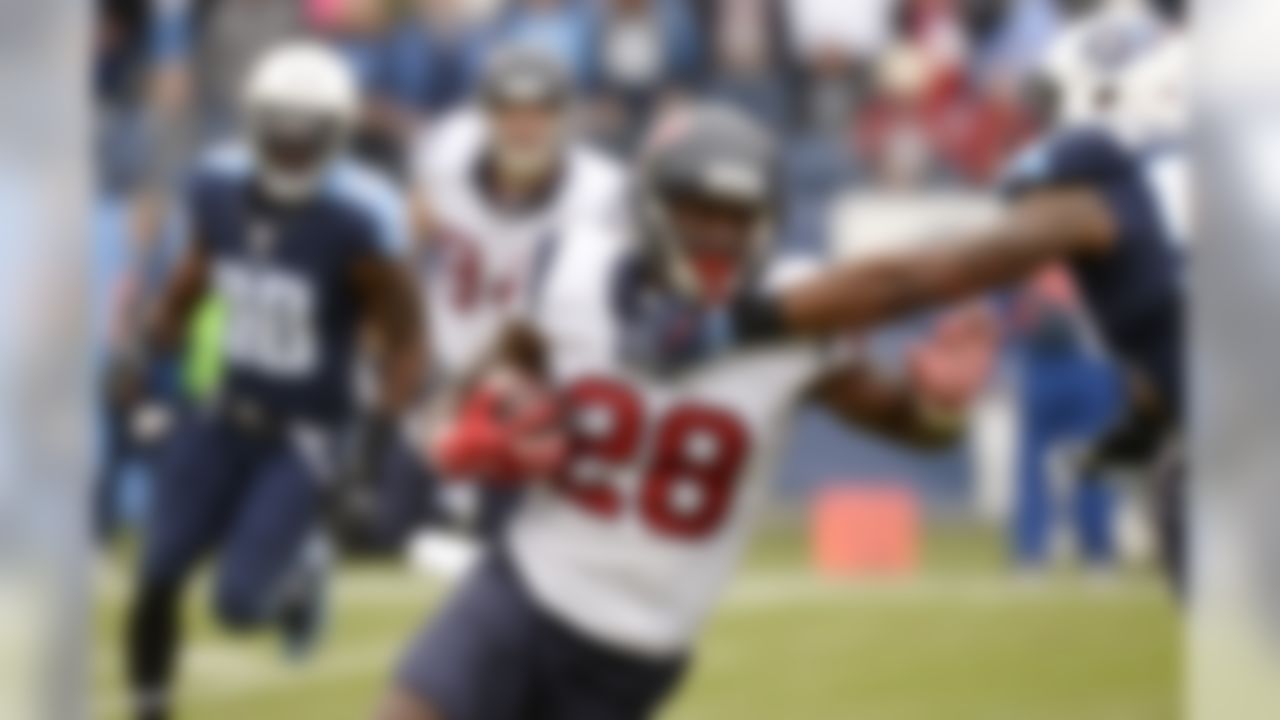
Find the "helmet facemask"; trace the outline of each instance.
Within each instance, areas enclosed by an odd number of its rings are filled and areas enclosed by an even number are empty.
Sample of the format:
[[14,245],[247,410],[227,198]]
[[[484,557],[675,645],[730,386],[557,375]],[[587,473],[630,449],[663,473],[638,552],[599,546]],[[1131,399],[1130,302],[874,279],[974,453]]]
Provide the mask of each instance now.
[[673,110],[657,119],[644,145],[634,187],[643,251],[660,284],[699,304],[722,304],[744,291],[767,258],[780,208],[777,155],[772,138],[766,129],[731,106],[708,104]]
[[503,174],[521,180],[535,180],[552,171],[558,163],[569,138],[574,92],[568,69],[558,56],[538,48],[515,45],[501,48],[490,57],[480,82],[479,94],[487,115],[491,157]]
[[269,52],[256,64],[245,87],[244,108],[250,142],[254,153],[260,188],[274,201],[286,203],[302,202],[314,192],[331,164],[344,148],[357,121],[360,105],[360,94],[354,73],[342,56],[322,45],[311,41],[299,41],[280,45]]
[[568,124],[567,111],[560,103],[545,101],[524,102],[493,102],[488,106],[489,128],[492,158],[502,173],[520,179],[536,179],[552,171],[558,163],[568,139]]
[[769,242],[774,232],[774,223],[769,203],[764,195],[753,192],[743,195],[710,193],[704,190],[672,190],[651,195],[647,225],[653,235],[652,242],[666,283],[674,290],[699,303],[710,305],[722,304],[740,292],[751,279],[767,255]]
[[301,201],[313,193],[331,163],[339,154],[347,139],[348,131],[338,119],[319,113],[295,109],[264,107],[253,113],[249,120],[261,187],[275,200],[291,203]]

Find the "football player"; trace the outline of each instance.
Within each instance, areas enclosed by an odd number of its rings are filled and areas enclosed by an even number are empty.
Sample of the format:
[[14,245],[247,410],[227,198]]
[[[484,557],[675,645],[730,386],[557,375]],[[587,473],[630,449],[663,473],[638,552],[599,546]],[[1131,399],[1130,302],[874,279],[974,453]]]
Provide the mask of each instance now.
[[[619,215],[625,202],[625,173],[614,160],[579,140],[574,124],[575,94],[569,71],[554,53],[522,46],[508,46],[493,52],[480,78],[475,102],[441,121],[426,134],[417,161],[417,206],[432,257],[425,283],[435,357],[434,380],[443,399],[493,342],[505,319],[527,304],[530,284],[544,258],[539,253],[544,240],[561,232],[567,222],[593,222]],[[488,534],[499,524],[511,502],[511,492],[495,489],[478,493],[474,487],[449,477],[436,494],[447,524],[456,523],[463,529]],[[424,432],[430,437],[434,424]]]
[[[639,172],[633,238],[617,237],[618,226],[580,226],[556,239],[527,317],[502,337],[492,373],[482,373],[454,428],[441,440],[441,461],[538,480],[510,520],[497,549],[477,567],[427,630],[412,643],[379,716],[384,720],[497,720],[523,718],[642,718],[651,716],[682,677],[699,629],[734,570],[767,492],[765,481],[783,436],[777,429],[799,401],[816,401],[844,419],[926,446],[954,439],[957,415],[977,386],[974,377],[991,348],[958,327],[931,340],[957,363],[918,363],[907,381],[882,378],[839,342],[799,337],[722,354],[684,373],[672,374],[669,352],[680,356],[695,308],[714,307],[742,294],[761,296],[811,281],[817,266],[798,259],[770,259],[779,196],[774,147],[767,133],[737,112],[716,106],[694,109],[662,127]],[[943,365],[965,377],[934,374]]]
[[[323,611],[323,554],[313,540],[320,529],[323,485],[345,464],[370,463],[379,455],[398,413],[414,395],[421,367],[419,303],[397,253],[407,242],[407,209],[390,185],[349,158],[345,149],[360,106],[355,78],[341,57],[322,45],[302,42],[274,48],[254,66],[245,87],[245,141],[215,149],[195,173],[186,201],[190,240],[168,282],[149,331],[155,351],[175,350],[199,300],[213,293],[226,309],[221,348],[224,371],[220,389],[208,407],[198,408],[167,448],[160,463],[128,627],[127,660],[137,719],[154,720],[170,717],[172,681],[180,638],[180,595],[198,561],[216,549],[219,555],[214,584],[214,605],[220,621],[236,631],[274,625],[282,631],[288,652],[303,653],[314,640]],[[352,388],[359,345],[368,336],[377,362],[378,392],[348,459],[336,457],[334,435],[352,423],[358,409]]]

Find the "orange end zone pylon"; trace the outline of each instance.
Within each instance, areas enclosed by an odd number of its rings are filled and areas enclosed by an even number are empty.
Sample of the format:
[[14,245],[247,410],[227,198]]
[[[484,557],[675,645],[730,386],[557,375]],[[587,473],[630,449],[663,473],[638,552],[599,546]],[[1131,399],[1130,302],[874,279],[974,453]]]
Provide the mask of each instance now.
[[810,531],[813,562],[818,574],[828,577],[902,576],[914,573],[919,565],[921,531],[919,501],[916,492],[905,482],[842,483],[819,492],[813,500]]

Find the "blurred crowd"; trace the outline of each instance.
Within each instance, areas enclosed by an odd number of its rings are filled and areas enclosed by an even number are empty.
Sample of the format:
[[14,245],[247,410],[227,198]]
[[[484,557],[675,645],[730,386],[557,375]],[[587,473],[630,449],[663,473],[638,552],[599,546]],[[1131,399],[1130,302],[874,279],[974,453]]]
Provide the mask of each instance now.
[[165,266],[166,246],[178,242],[172,195],[198,151],[235,130],[240,82],[251,61],[280,40],[305,34],[326,38],[345,52],[360,71],[367,100],[359,151],[403,180],[413,137],[466,100],[488,50],[511,41],[552,48],[571,67],[581,93],[581,130],[624,157],[651,115],[686,96],[720,97],[747,108],[784,136],[789,217],[780,246],[820,253],[828,246],[828,206],[847,188],[966,186],[990,182],[1012,150],[1026,140],[1035,114],[1026,89],[1050,40],[1082,0],[563,0],[99,0],[94,67],[98,185],[94,258],[96,343],[108,357],[134,334],[142,298]]
[[273,42],[305,33],[330,38],[359,67],[369,100],[363,149],[395,170],[405,137],[465,100],[486,49],[511,39],[552,47],[571,66],[585,98],[584,128],[606,145],[626,153],[647,117],[662,105],[691,94],[725,97],[746,107],[791,138],[799,174],[820,174],[817,159],[838,160],[843,180],[903,184],[988,181],[1006,153],[1024,137],[1029,118],[1021,90],[1073,3],[1054,0],[857,0],[321,0],[101,0],[95,78],[105,187],[117,191],[165,179],[191,146],[226,133],[235,120],[237,84],[248,63]]
[[845,189],[862,187],[914,188],[989,183],[1012,151],[1028,138],[1037,111],[1028,88],[1047,46],[1084,0],[402,0],[99,0],[94,71],[99,199],[95,235],[96,310],[99,345],[106,348],[131,334],[138,298],[164,265],[165,242],[174,242],[172,195],[197,152],[235,129],[240,81],[251,61],[279,40],[306,34],[326,38],[345,52],[359,69],[367,99],[359,150],[403,180],[413,137],[466,100],[486,54],[492,47],[513,41],[550,47],[570,65],[582,95],[580,128],[604,146],[625,157],[650,116],[685,96],[721,97],[749,109],[785,137],[789,217],[780,246],[819,253],[828,247],[828,207]]

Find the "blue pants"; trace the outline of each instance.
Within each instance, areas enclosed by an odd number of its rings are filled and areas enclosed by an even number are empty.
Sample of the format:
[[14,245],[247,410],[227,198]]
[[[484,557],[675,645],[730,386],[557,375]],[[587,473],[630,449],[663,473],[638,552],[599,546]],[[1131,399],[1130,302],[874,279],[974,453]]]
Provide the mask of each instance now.
[[[1030,354],[1024,365],[1022,394],[1023,402],[1023,423],[1012,533],[1015,558],[1021,565],[1036,566],[1047,560],[1051,535],[1058,513],[1051,489],[1049,466],[1052,452],[1068,443],[1084,444],[1096,439],[1111,426],[1122,407],[1121,377],[1113,368],[1094,359],[1079,355],[1043,357]],[[1072,504],[1069,515],[1085,560],[1092,564],[1101,565],[1110,562],[1114,553],[1112,523],[1114,490],[1095,478],[1075,477],[1070,489]]]
[[158,469],[145,539],[141,579],[145,587],[180,587],[201,559],[219,549],[214,602],[218,617],[231,628],[248,628],[271,619],[282,601],[281,594],[310,534],[317,528],[322,497],[316,474],[284,435],[257,436],[237,428],[217,417],[192,417],[166,449]]
[[126,513],[122,510],[124,491],[130,478],[137,476],[136,470],[141,470],[141,451],[130,436],[128,425],[129,415],[123,409],[104,403],[105,407],[100,414],[100,437],[101,447],[94,476],[93,502],[95,536],[99,542],[105,544],[113,540],[124,521]]
[[642,720],[653,716],[679,682],[687,664],[686,658],[650,659],[629,656],[583,637],[537,607],[506,558],[497,554],[476,568],[435,618],[412,643],[401,662],[396,681],[400,689],[424,701],[448,720]]

